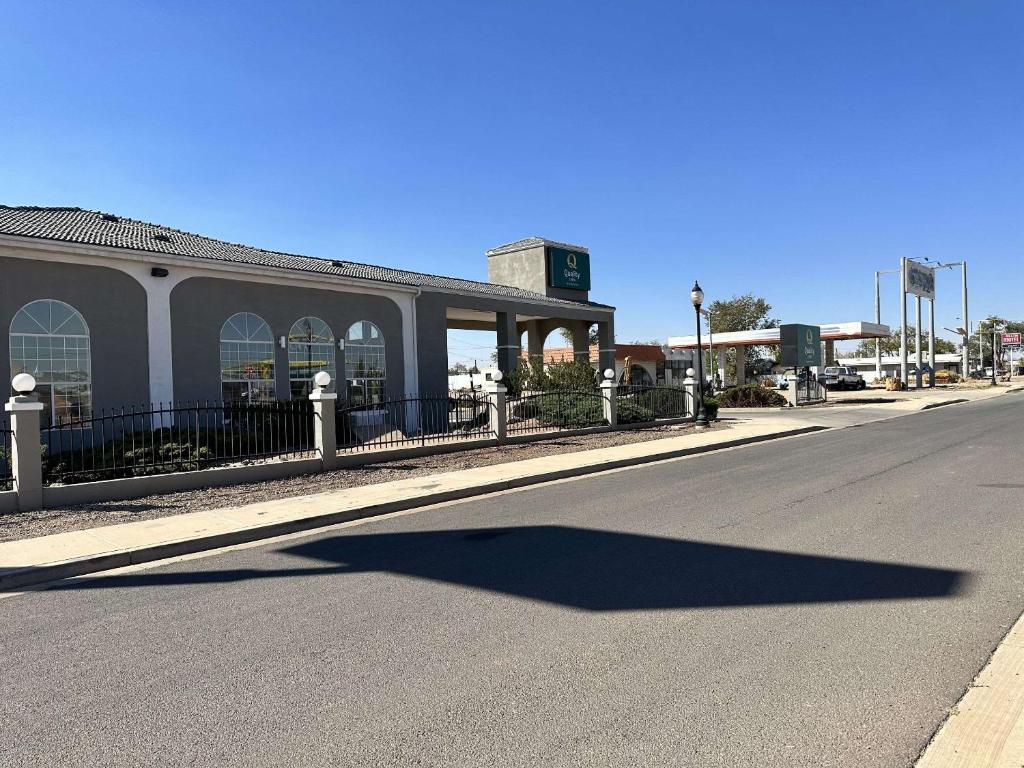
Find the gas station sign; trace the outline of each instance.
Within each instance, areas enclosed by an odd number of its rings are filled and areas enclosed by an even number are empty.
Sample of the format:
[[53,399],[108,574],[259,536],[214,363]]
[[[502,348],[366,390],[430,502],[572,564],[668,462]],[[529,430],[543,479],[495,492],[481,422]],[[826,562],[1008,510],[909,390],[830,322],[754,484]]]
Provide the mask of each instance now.
[[820,327],[815,325],[790,324],[780,326],[780,341],[781,347],[780,364],[786,367],[799,368],[817,366],[822,364],[822,354],[820,332]]

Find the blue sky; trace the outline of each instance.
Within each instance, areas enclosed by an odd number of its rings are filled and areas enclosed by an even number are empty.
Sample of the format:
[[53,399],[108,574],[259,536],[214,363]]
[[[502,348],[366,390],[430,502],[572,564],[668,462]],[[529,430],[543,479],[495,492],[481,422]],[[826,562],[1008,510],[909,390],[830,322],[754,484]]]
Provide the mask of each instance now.
[[[901,256],[970,260],[974,319],[992,313],[1024,318],[1020,274],[1024,259],[1024,5],[1016,2],[533,2],[129,3],[30,3],[1,0],[0,201],[10,204],[78,204],[259,246],[484,279],[486,248],[532,234],[589,246],[592,252],[595,299],[616,304],[619,341],[692,332],[688,288],[697,277],[712,299],[750,291],[766,296],[785,322],[871,319],[874,269],[894,267]],[[954,325],[959,311],[959,278],[949,271],[939,279],[938,325]],[[883,290],[884,321],[897,321],[897,285],[890,277]]]

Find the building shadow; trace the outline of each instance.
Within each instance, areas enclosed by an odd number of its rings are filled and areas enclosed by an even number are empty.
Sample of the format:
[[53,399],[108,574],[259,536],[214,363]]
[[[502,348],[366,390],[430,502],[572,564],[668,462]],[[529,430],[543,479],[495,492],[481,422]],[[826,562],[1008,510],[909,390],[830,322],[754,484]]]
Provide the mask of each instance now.
[[59,582],[50,589],[69,590],[186,585],[311,576],[342,576],[353,573],[384,572],[594,611],[652,610],[931,598],[949,597],[967,589],[970,572],[923,566],[804,554],[566,526],[525,526],[400,533],[344,534],[306,541],[277,551],[297,558],[322,564],[280,569],[195,570],[195,562],[178,567],[188,570],[127,574]]

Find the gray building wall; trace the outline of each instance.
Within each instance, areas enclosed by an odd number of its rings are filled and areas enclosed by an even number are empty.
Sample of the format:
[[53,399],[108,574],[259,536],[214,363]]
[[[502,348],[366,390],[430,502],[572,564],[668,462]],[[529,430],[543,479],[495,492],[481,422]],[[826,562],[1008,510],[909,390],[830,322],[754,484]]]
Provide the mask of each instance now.
[[19,309],[30,302],[39,299],[56,299],[70,305],[82,314],[89,329],[92,372],[92,405],[95,410],[117,408],[149,403],[149,387],[146,294],[141,285],[133,278],[120,271],[103,267],[4,257],[0,256],[0,326],[3,330],[3,352],[0,356],[0,376],[5,392],[9,392],[11,375],[9,335],[12,319]]
[[[534,245],[516,250],[504,251],[500,249],[498,253],[488,253],[488,281],[492,283],[517,287],[551,297],[572,301],[586,302],[589,298],[589,292],[572,289],[558,288],[549,285],[548,274],[548,264],[545,245]],[[590,254],[586,249],[579,248],[578,252]]]
[[[201,277],[192,277],[175,286],[171,294],[172,346],[175,398],[181,400],[221,399],[220,362],[220,332],[225,320],[237,312],[253,312],[268,322],[275,339],[275,378],[278,399],[290,398],[288,374],[288,351],[276,343],[280,336],[287,336],[294,322],[305,316],[317,316],[329,325],[337,342],[354,322],[363,320],[375,323],[384,335],[388,395],[398,397],[404,392],[404,373],[401,311],[395,302],[382,296]],[[337,383],[344,379],[344,353],[336,348]],[[339,383],[335,390],[344,398],[344,386]]]
[[[562,327],[572,328],[575,320],[580,329],[588,328],[590,323],[606,323],[609,333],[613,333],[613,312],[569,305],[559,306],[541,305],[505,298],[467,296],[424,291],[416,301],[418,370],[420,390],[428,394],[446,391],[448,362],[447,352],[447,307],[496,312],[497,325],[504,325],[505,331],[498,331],[497,345],[505,344],[511,335],[511,343],[518,345],[526,324],[521,323],[513,330],[508,325],[515,325],[515,316],[557,315],[557,319],[538,321],[550,326],[549,330]],[[499,365],[507,374],[519,363],[519,350],[499,351]]]

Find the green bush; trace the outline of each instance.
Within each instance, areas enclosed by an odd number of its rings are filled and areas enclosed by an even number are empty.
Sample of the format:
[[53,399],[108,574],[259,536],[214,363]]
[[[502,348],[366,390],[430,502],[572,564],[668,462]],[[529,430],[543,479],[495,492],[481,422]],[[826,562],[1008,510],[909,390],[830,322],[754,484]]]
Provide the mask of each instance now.
[[597,394],[570,392],[551,392],[523,399],[514,406],[512,415],[516,418],[522,420],[536,419],[538,423],[544,426],[554,426],[566,428],[580,428],[605,424],[603,402]]
[[720,407],[778,407],[785,406],[787,402],[785,398],[777,392],[758,385],[744,385],[726,389],[715,396]]
[[596,391],[598,386],[597,373],[588,361],[575,361],[550,364],[545,371],[546,377],[544,390]]
[[650,409],[632,400],[624,400],[620,399],[617,410],[617,419],[619,424],[636,423],[644,423],[654,421],[655,415]]
[[705,398],[704,403],[705,414],[709,420],[713,420],[717,418],[720,405],[718,399],[711,397],[713,398]]

